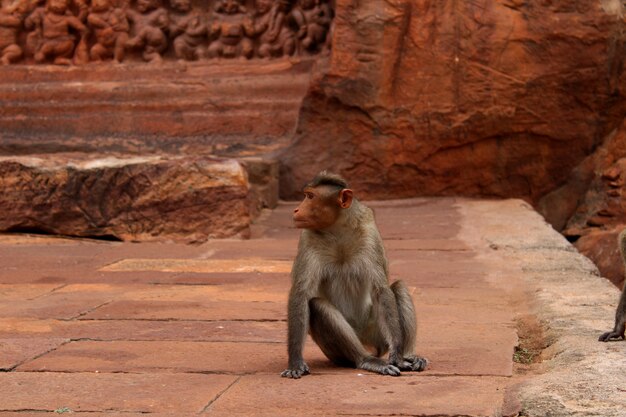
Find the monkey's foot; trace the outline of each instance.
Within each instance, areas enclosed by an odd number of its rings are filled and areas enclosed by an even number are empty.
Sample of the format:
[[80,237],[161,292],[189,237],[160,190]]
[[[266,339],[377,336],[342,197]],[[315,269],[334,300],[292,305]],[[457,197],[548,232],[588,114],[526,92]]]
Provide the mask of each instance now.
[[605,333],[600,336],[598,340],[603,342],[607,342],[611,340],[612,339],[625,339],[625,337],[624,332],[621,332],[611,331]]
[[288,369],[284,370],[281,374],[282,377],[290,378],[294,379],[298,379],[305,375],[309,374],[310,372],[308,365],[304,362],[301,363]]
[[383,375],[398,376],[401,374],[400,369],[394,365],[390,364],[383,360],[372,356],[364,359],[357,367],[360,369],[378,373]]
[[400,370],[405,371],[414,371],[419,372],[424,371],[427,367],[429,363],[428,359],[419,356],[413,355],[405,356],[399,365]]

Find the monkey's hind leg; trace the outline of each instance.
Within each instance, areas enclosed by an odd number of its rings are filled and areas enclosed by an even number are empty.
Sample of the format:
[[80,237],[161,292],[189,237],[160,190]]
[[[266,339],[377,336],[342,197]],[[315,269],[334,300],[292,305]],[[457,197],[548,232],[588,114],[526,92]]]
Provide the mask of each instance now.
[[599,338],[599,341],[606,342],[613,339],[624,339],[626,331],[626,283],[625,283],[616,312],[614,329],[601,335]]
[[396,281],[390,286],[393,292],[395,297],[402,333],[402,341],[403,363],[399,364],[401,370],[412,371],[424,371],[428,365],[428,359],[415,355],[415,348],[417,328],[416,314],[411,296],[408,290],[402,281]]
[[341,366],[350,366],[386,375],[396,376],[400,375],[400,370],[396,367],[379,358],[373,356],[365,349],[354,330],[339,311],[329,302],[320,298],[314,298],[309,301],[310,311],[310,332],[313,339],[328,358],[334,363]]

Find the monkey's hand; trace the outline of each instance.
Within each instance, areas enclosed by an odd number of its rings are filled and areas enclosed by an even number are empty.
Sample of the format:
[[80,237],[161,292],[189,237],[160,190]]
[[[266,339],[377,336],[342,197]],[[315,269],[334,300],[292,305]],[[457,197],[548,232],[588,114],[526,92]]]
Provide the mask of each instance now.
[[290,364],[289,369],[284,370],[280,376],[289,378],[298,379],[305,375],[309,374],[310,372],[308,365],[302,360],[294,365]]
[[625,339],[625,333],[624,329],[619,329],[608,332],[604,333],[600,336],[598,340],[603,342],[607,342],[611,340],[612,339]]

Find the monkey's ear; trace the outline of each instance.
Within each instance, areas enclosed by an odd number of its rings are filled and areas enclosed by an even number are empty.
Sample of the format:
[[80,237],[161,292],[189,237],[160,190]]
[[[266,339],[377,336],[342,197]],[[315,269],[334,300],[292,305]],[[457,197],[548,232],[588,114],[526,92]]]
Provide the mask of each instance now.
[[340,191],[339,196],[339,204],[341,208],[345,208],[346,209],[350,207],[352,203],[353,199],[353,191],[350,189],[344,189]]

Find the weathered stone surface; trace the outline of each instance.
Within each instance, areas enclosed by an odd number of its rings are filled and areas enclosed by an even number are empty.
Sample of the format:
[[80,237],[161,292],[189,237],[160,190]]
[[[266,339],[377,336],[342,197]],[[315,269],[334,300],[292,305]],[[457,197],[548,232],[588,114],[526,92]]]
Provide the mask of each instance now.
[[[418,314],[417,352],[433,361],[426,372],[393,378],[333,366],[308,339],[304,353],[313,373],[297,382],[278,377],[287,357],[285,311],[290,277],[285,273],[216,273],[100,272],[103,266],[125,259],[244,260],[254,256],[254,244],[260,245],[258,255],[270,262],[293,256],[294,229],[287,229],[293,204],[280,204],[280,209],[260,218],[258,228],[272,234],[274,239],[212,241],[199,245],[111,242],[33,237],[0,239],[0,283],[10,271],[10,285],[0,285],[0,294],[7,297],[0,305],[0,337],[14,343],[0,355],[25,353],[28,359],[9,372],[0,372],[0,416],[15,416],[69,409],[79,415],[149,415],[174,417],[198,414],[214,416],[332,416],[340,414],[355,416],[424,415],[451,416],[598,416],[623,417],[626,404],[622,390],[626,366],[624,342],[599,343],[597,336],[612,327],[619,292],[611,283],[598,277],[597,269],[525,203],[519,200],[492,201],[437,199],[417,203],[413,211],[403,202],[372,204],[386,209],[383,235],[390,231],[394,237],[385,241],[392,266],[410,284]],[[537,322],[530,335],[539,339],[537,355],[543,362],[521,373],[511,357],[515,345],[523,346],[530,330],[519,324],[519,317],[533,316]],[[407,241],[400,232],[404,224],[419,223],[448,224],[448,234],[441,228],[438,240],[407,229]],[[47,353],[36,348],[55,339],[71,341]],[[54,312],[72,304],[92,309],[90,314],[79,308],[62,318]],[[23,311],[34,303],[48,309],[35,316],[24,316]],[[110,307],[111,316],[95,319],[95,314]],[[275,310],[261,311],[269,304],[275,304]],[[51,273],[59,280],[50,286]],[[218,375],[214,372],[235,373],[239,375]],[[63,269],[74,272],[56,275]],[[523,409],[515,400],[519,395]]]
[[[237,374],[269,372],[278,375],[287,359],[284,343],[252,343],[186,342],[178,341],[149,341],[131,342],[127,341],[99,342],[85,341],[73,342],[48,354],[23,364],[16,371],[92,372],[121,372],[125,371],[141,373],[154,372],[204,372]],[[323,359],[322,353],[317,349],[316,358]]]
[[624,112],[623,44],[619,34],[623,26],[621,1],[609,0],[592,2],[511,0],[469,2],[404,0],[358,2],[337,0],[332,53],[326,65],[319,65],[313,82],[304,101],[293,145],[282,154],[281,196],[291,198],[318,170],[329,167],[350,177],[352,186],[369,197],[388,198],[427,195],[517,196],[534,201],[563,182],[569,174],[622,119]]
[[622,228],[610,230],[599,230],[591,232],[583,236],[574,243],[575,247],[582,253],[594,262],[604,277],[608,278],[612,282],[619,288],[623,288],[624,282],[624,263],[619,253],[618,244],[618,235]]
[[[510,416],[510,410],[506,411],[501,408],[505,392],[506,380],[495,378],[489,380],[467,377],[463,378],[455,377],[437,379],[420,376],[405,376],[398,378],[383,378],[373,375],[354,372],[347,375],[312,375],[297,381],[288,381],[272,376],[242,377],[240,381],[208,408],[210,416],[317,416],[338,415],[366,415],[385,416],[396,415],[453,416],[459,415],[477,417]],[[347,396],[345,390],[337,389],[338,386],[349,387]],[[255,389],[262,385],[263,390]],[[265,407],[259,408],[261,402]]]
[[187,241],[203,241],[210,237],[222,237],[249,233],[248,184],[244,170],[237,161],[207,158],[154,156],[130,158],[103,157],[72,154],[36,157],[0,157],[0,231],[23,231],[34,230],[57,234],[77,236],[108,237],[124,240],[144,241],[166,238]]
[[6,339],[22,340],[26,343],[33,339],[42,339],[51,340],[58,338],[78,340],[83,339],[98,341],[124,340],[131,341],[152,341],[165,340],[196,341],[245,342],[266,343],[283,343],[287,339],[285,322],[233,321],[203,321],[191,320],[187,321],[179,320],[166,321],[130,320],[71,320],[4,318],[0,330],[0,339]]
[[0,373],[0,397],[3,410],[16,412],[22,410],[51,412],[65,408],[73,411],[121,413],[131,412],[140,413],[164,412],[179,415],[191,415],[198,414],[236,380],[234,376],[218,375],[180,374],[163,373],[145,374],[66,373],[21,373]]
[[507,291],[514,291],[517,286],[523,288],[523,297],[512,302],[518,306],[531,302],[531,310],[542,325],[536,330],[545,332],[545,340],[540,357],[542,361],[537,373],[522,379],[516,394],[521,402],[520,416],[539,417],[551,416],[560,417],[584,416],[623,417],[626,406],[626,398],[623,389],[626,366],[624,343],[598,343],[598,335],[612,328],[619,291],[606,280],[600,278],[594,265],[571,247],[564,238],[542,224],[542,219],[527,206],[513,200],[500,202],[463,203],[462,216],[473,221],[465,223],[461,235],[468,244],[479,246],[478,257],[485,267],[487,281]]

